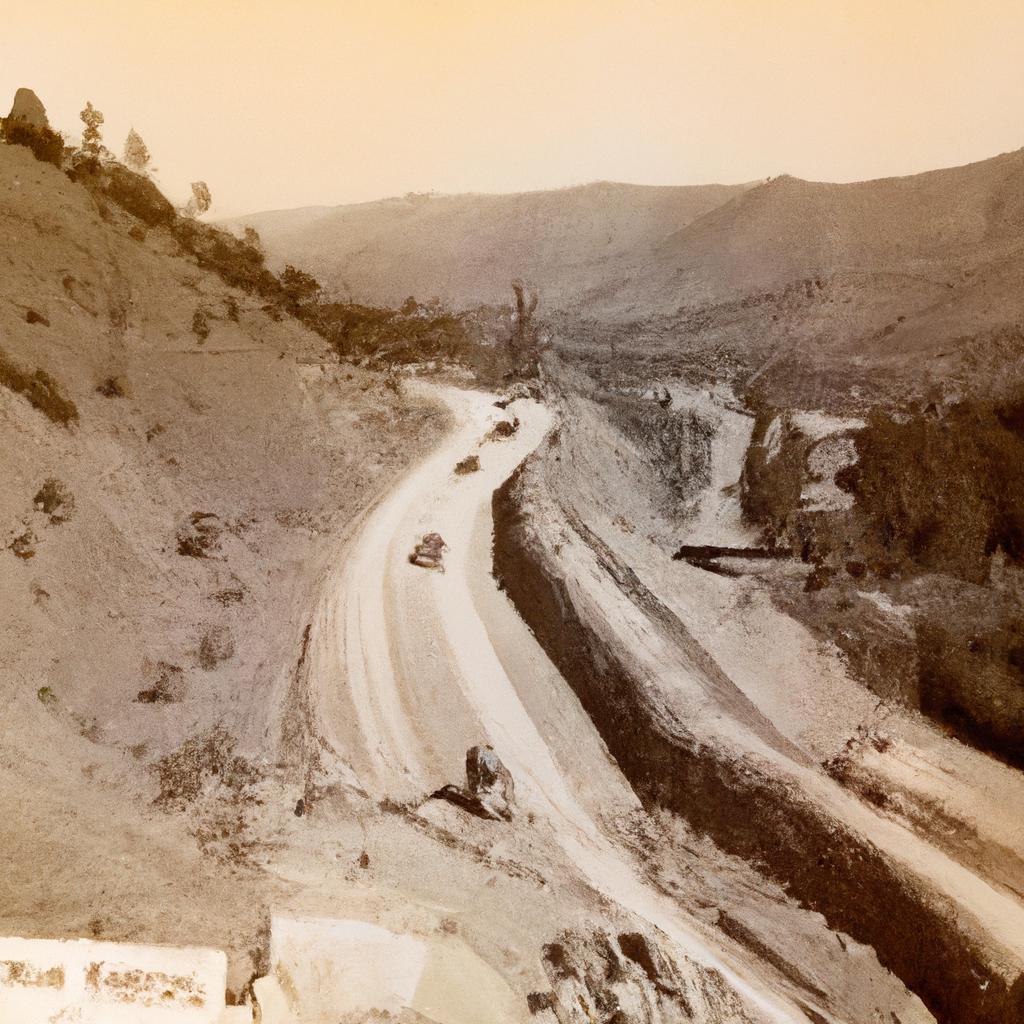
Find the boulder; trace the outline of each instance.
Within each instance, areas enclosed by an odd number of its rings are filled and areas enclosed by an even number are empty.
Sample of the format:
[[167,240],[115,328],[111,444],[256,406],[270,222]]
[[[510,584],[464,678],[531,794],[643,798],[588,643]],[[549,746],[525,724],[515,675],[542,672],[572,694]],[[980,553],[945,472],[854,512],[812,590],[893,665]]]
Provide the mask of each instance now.
[[478,745],[473,747],[467,752],[466,761],[467,790],[484,808],[493,812],[496,817],[506,819],[511,818],[514,795],[514,784],[511,774],[491,747]]
[[490,746],[477,746],[468,749],[466,757],[466,788],[449,784],[431,794],[431,799],[442,799],[454,804],[481,818],[509,821],[512,817],[514,802],[514,784],[511,774]]
[[439,569],[443,572],[443,553],[447,546],[443,539],[437,532],[425,534],[409,556],[410,563],[424,568]]
[[487,438],[491,440],[506,439],[515,435],[519,428],[520,424],[518,417],[514,417],[511,421],[507,420],[502,420],[497,422],[492,430],[488,433]]
[[7,118],[8,122],[21,122],[36,128],[49,128],[48,118],[43,104],[32,90],[27,88],[19,88],[16,92],[11,110]]

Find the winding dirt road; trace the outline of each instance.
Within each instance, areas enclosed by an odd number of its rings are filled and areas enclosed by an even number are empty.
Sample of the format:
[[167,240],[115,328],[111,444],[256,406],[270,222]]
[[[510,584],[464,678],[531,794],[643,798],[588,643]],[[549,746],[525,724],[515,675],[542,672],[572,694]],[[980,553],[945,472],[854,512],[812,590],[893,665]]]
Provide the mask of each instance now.
[[[377,798],[419,800],[444,782],[461,779],[463,754],[471,743],[489,742],[513,774],[522,821],[530,812],[594,889],[666,933],[692,961],[720,971],[743,1001],[751,1021],[807,1021],[793,1001],[766,985],[755,965],[720,947],[706,926],[645,883],[633,862],[600,830],[588,806],[637,806],[634,797],[571,693],[508,601],[498,593],[490,572],[491,494],[541,441],[551,421],[548,411],[536,402],[520,401],[501,414],[487,394],[449,389],[442,392],[459,425],[439,450],[406,479],[365,521],[343,573],[335,613],[340,660],[345,668],[363,749],[354,764],[364,786]],[[449,545],[444,574],[411,567],[407,557],[416,539],[432,529],[441,533]],[[518,433],[510,440],[482,440],[495,420],[514,415],[522,422]],[[481,472],[459,477],[453,474],[454,463],[474,451],[480,455]],[[568,708],[554,725],[540,710],[550,704]]]

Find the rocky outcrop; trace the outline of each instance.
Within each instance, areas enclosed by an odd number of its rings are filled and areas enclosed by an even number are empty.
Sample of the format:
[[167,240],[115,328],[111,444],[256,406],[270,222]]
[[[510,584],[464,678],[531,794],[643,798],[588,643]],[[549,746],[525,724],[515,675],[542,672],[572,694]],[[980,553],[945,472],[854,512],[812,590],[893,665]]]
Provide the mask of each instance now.
[[468,749],[466,757],[466,785],[464,789],[449,784],[432,794],[432,798],[447,800],[480,817],[495,820],[510,821],[514,808],[514,784],[511,774],[491,747],[478,745]]
[[35,128],[49,128],[49,123],[45,108],[35,93],[30,89],[22,87],[18,89],[15,95],[12,107],[7,118],[7,122],[20,122]]
[[714,1021],[723,1024],[746,1024],[752,1020],[718,971],[697,964],[682,956],[677,959],[669,956],[650,935],[636,931],[612,935],[600,929],[590,934],[567,931],[543,948],[543,966],[553,989],[546,999],[533,998],[532,1004],[552,1009],[560,1024],[674,1024],[679,1021]]

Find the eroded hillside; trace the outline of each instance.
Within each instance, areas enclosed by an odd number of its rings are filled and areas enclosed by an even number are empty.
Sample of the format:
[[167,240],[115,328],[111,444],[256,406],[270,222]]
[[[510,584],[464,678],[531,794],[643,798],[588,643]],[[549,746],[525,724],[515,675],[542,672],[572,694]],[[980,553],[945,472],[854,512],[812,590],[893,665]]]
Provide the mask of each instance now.
[[[74,934],[250,948],[261,926],[261,904],[246,882],[265,842],[251,830],[251,814],[265,799],[278,800],[289,816],[308,767],[285,727],[296,713],[289,690],[320,580],[344,543],[351,524],[447,424],[446,414],[428,402],[398,395],[376,375],[338,365],[321,339],[253,294],[227,285],[183,250],[167,228],[152,228],[18,146],[0,147],[0,229],[4,240],[0,283],[0,474],[2,647],[4,702],[2,815],[5,870],[1,884],[4,930],[24,934]],[[277,796],[254,796],[255,785],[270,785]]]
[[[847,565],[848,586],[831,583],[827,560],[785,547],[744,516],[740,483],[752,430],[755,453],[763,442],[750,414],[730,394],[674,383],[667,409],[623,384],[611,391],[548,361],[560,417],[546,443],[495,497],[495,564],[504,586],[578,696],[646,807],[675,811],[729,852],[751,860],[834,926],[869,944],[941,1021],[1004,1021],[1021,1013],[1020,903],[1024,845],[1014,808],[1022,790],[1019,772],[962,745],[922,717],[887,670],[907,645],[935,643],[915,608],[898,607],[876,570]],[[960,684],[992,716],[1013,705],[1009,679],[997,697],[991,669],[984,683]],[[807,437],[817,425],[823,438],[854,427],[814,413],[790,413]],[[942,612],[934,597],[927,611],[949,623],[964,622],[962,607],[948,599],[957,582],[946,576]],[[920,587],[909,565],[891,569],[889,586]],[[989,600],[988,630],[1006,644],[1013,638]],[[804,593],[828,622],[793,612],[796,596]],[[823,487],[824,470],[806,476],[805,495]],[[994,555],[1003,576],[994,600],[1010,586],[1004,555]],[[680,464],[687,486],[672,486]]]

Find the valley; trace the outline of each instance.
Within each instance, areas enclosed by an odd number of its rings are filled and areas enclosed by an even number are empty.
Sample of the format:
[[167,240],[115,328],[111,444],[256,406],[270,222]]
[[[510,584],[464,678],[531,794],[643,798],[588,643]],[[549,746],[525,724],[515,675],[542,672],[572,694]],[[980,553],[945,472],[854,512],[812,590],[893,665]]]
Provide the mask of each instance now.
[[606,183],[501,196],[414,194],[367,204],[259,213],[218,226],[166,199],[148,174],[48,135],[42,103],[20,92],[0,146],[0,473],[3,728],[1,732],[0,1013],[42,1021],[310,1024],[545,1022],[549,1024],[1007,1024],[1024,1018],[1024,636],[1024,341],[1021,306],[1024,151],[906,178],[833,185],[782,176],[736,185],[660,187]]

